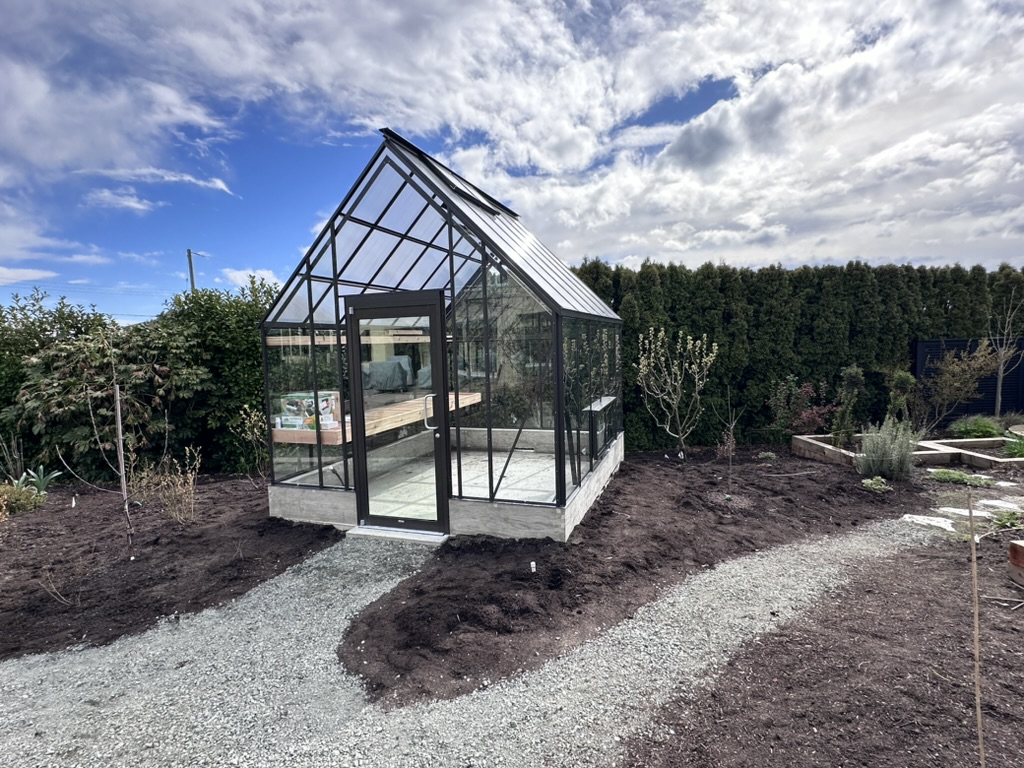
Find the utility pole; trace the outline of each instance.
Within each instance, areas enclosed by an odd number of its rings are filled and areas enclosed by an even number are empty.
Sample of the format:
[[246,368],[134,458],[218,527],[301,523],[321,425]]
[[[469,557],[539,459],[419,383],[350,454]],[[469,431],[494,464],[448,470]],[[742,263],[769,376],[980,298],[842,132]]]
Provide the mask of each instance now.
[[191,293],[194,293],[196,289],[193,264],[192,251],[189,247],[187,250],[187,256],[188,262]]

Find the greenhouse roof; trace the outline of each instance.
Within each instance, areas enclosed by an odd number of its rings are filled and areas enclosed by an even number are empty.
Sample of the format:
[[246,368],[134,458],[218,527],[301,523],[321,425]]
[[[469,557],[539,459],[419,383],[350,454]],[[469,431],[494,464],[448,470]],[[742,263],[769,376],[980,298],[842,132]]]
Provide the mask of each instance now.
[[383,128],[384,141],[289,280],[267,316],[267,322],[332,324],[344,314],[337,304],[344,294],[441,289],[452,299],[471,283],[481,270],[485,252],[488,259],[519,276],[552,311],[618,321],[617,315],[560,260],[523,226],[517,214],[396,133]]

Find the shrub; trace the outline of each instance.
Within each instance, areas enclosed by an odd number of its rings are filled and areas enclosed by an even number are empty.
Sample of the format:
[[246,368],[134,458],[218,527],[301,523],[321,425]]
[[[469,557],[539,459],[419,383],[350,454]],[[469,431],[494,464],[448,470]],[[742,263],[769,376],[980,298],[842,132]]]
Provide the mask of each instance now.
[[12,515],[32,510],[42,505],[45,501],[45,496],[37,493],[34,488],[30,487],[19,488],[12,485],[0,485],[0,497],[8,514]]
[[822,381],[816,388],[810,381],[798,385],[795,375],[789,375],[783,381],[775,383],[768,404],[773,417],[772,428],[776,433],[788,437],[793,435],[817,433],[824,430],[829,420],[838,407],[835,403],[829,402],[826,397],[826,384]]
[[996,421],[989,417],[979,415],[963,416],[953,422],[949,428],[954,437],[961,439],[997,437],[1002,434],[1002,429]]
[[1015,530],[1020,528],[1024,523],[1024,517],[1021,512],[1014,510],[1004,510],[995,514],[992,519],[992,525],[995,530]]
[[1007,411],[997,417],[993,417],[1003,430],[1007,430],[1011,427],[1024,424],[1024,412],[1016,411]]
[[915,391],[908,400],[909,410],[915,425],[925,434],[930,433],[960,406],[981,396],[978,385],[981,380],[995,372],[998,365],[994,351],[987,339],[983,339],[973,351],[963,350],[946,350],[938,360],[929,359],[927,366],[931,373],[919,380]]
[[263,412],[246,404],[242,408],[237,421],[229,428],[237,443],[243,471],[253,481],[254,474],[260,478],[261,483],[265,485],[269,472],[269,453],[267,445],[266,421]]
[[930,477],[937,482],[950,483],[970,486],[973,487],[983,487],[990,486],[994,483],[991,479],[984,477],[972,475],[961,471],[948,469],[939,469],[930,473]]
[[1005,457],[1017,459],[1024,458],[1024,438],[1017,437],[1007,442],[1004,448]]
[[889,486],[884,478],[880,476],[875,476],[871,478],[866,478],[861,481],[863,486],[867,489],[880,494],[884,494],[893,490],[891,486]]
[[897,370],[890,373],[886,380],[889,390],[889,401],[887,415],[905,421],[909,420],[908,399],[915,390],[917,383],[916,379],[910,372]]
[[129,483],[131,494],[139,503],[157,505],[171,519],[182,525],[187,525],[196,521],[195,503],[195,490],[201,461],[199,450],[188,446],[185,451],[184,463],[174,458],[166,458],[155,466],[149,466],[133,471]]
[[870,425],[862,437],[862,454],[855,459],[855,466],[859,473],[868,477],[880,476],[889,480],[903,480],[910,476],[913,466],[913,452],[920,438],[920,433],[915,432],[907,423],[897,421],[891,417],[887,417],[881,426]]

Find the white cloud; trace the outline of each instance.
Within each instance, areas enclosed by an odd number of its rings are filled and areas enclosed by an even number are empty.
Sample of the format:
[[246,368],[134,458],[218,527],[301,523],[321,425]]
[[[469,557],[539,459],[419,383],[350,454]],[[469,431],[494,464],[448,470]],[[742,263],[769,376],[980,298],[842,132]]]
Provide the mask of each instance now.
[[[230,195],[235,195],[221,178],[202,179],[188,174],[151,167],[130,169],[87,169],[76,172],[80,174],[99,176],[122,181],[131,181],[145,183],[181,183],[224,192]],[[129,187],[125,188],[134,192],[133,188]]]
[[87,254],[74,254],[70,256],[61,258],[59,260],[66,263],[92,265],[93,266],[111,263],[112,260],[108,257],[94,253]]
[[129,261],[150,267],[158,266],[161,258],[164,254],[160,252],[136,253],[134,252],[118,252],[118,256]]
[[[38,54],[21,58],[0,54],[0,101],[5,105],[0,114],[0,156],[15,167],[54,170],[78,166],[135,163],[158,155],[170,129],[185,127],[203,132],[220,130],[222,122],[174,86],[139,77],[99,78],[94,82],[87,80],[89,73],[63,66],[60,56],[49,62]],[[87,54],[69,47],[66,52],[70,60]]]
[[27,268],[13,268],[0,266],[0,285],[9,285],[21,283],[30,283],[35,281],[46,280],[57,276],[57,273],[46,270]]
[[25,208],[0,199],[0,260],[14,260],[21,261],[38,257],[41,254],[57,253],[81,247],[78,243],[51,236],[46,233],[44,223]]
[[[472,181],[510,203],[545,242],[560,244],[561,256],[576,262],[586,255],[632,264],[646,257],[695,263],[723,259],[745,265],[859,258],[875,261],[940,258],[994,264],[1019,257],[1024,230],[1024,17],[1011,4],[901,0],[880,4],[832,1],[811,3],[648,0],[644,3],[428,0],[387,6],[360,0],[342,4],[301,0],[186,0],[151,4],[85,0],[70,14],[53,0],[15,0],[0,66],[0,188],[32,187],[76,168],[83,183],[94,177],[132,184],[176,183],[231,194],[231,139],[253,109],[264,109],[297,127],[344,140],[385,124],[415,136],[446,137],[445,155]],[[655,104],[691,94],[709,79],[732,82],[735,94],[687,122],[670,114],[644,117]],[[0,257],[24,258],[47,246],[46,224],[7,223],[0,215]],[[85,200],[143,212],[151,203],[130,187],[82,192]]]
[[155,202],[139,197],[133,187],[128,186],[113,190],[104,188],[92,190],[84,196],[83,202],[86,206],[118,209],[122,209],[141,214],[147,213],[155,208],[166,204],[161,202]]
[[221,273],[229,284],[235,287],[248,287],[251,276],[265,280],[269,283],[279,285],[282,281],[276,277],[272,270],[266,269],[256,269],[240,270],[228,268],[223,268]]

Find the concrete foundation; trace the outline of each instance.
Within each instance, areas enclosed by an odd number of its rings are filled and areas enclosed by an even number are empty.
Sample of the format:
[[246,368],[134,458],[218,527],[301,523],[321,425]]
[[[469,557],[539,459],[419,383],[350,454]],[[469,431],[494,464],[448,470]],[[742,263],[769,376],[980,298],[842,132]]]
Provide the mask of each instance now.
[[[531,504],[506,501],[495,502],[461,499],[449,499],[449,527],[451,535],[485,534],[503,538],[551,538],[557,541],[565,541],[597,499],[621,464],[624,454],[624,435],[620,434],[612,443],[601,461],[583,480],[581,487],[569,498],[565,507],[543,504]],[[295,521],[334,525],[343,531],[358,526],[355,491],[279,484],[269,487],[270,515]],[[541,434],[531,435],[534,445],[542,444]]]

